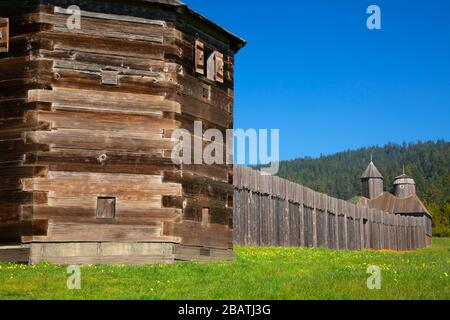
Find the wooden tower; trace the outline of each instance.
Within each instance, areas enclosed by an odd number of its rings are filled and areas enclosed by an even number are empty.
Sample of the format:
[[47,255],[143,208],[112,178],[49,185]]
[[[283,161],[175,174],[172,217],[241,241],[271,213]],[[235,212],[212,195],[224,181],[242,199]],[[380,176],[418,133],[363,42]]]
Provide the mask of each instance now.
[[[147,263],[194,259],[203,260],[232,258],[233,194],[231,165],[173,164],[171,150],[177,142],[171,136],[177,127],[192,130],[194,121],[202,121],[203,129],[214,128],[222,132],[233,127],[233,91],[234,55],[245,45],[244,41],[176,0],[9,0],[0,2],[0,260],[34,262],[45,260],[56,263]],[[79,19],[76,8],[71,5],[81,8]]]
[[393,185],[393,189],[395,196],[399,197],[400,198],[406,198],[417,195],[416,194],[416,185],[414,179],[407,175],[403,172],[403,174],[394,178]]
[[371,199],[375,198],[379,196],[383,193],[384,178],[383,177],[372,161],[371,161],[361,177],[362,189],[362,196],[366,198]]

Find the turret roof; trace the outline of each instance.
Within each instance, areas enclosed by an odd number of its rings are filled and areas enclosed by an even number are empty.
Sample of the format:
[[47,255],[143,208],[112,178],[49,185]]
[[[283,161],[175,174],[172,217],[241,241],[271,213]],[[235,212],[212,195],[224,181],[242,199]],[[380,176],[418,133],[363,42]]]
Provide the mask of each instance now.
[[371,161],[368,166],[364,172],[361,177],[362,179],[373,178],[379,178],[384,179],[383,177],[372,161]]

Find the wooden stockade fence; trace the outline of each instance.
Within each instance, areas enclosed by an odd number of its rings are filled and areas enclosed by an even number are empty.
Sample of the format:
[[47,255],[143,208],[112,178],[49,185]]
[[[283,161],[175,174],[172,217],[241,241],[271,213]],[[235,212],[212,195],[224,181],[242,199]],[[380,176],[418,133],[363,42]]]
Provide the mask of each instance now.
[[425,219],[421,217],[396,215],[357,205],[335,198],[281,178],[265,175],[248,167],[234,165],[234,241],[236,245],[251,246],[299,246],[357,250],[369,248],[376,249],[409,250],[426,247],[425,236]]

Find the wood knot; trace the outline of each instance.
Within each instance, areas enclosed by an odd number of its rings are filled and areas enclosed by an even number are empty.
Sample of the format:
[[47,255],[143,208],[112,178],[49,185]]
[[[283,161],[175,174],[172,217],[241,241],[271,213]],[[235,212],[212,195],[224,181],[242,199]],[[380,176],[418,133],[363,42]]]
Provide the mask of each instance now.
[[101,154],[97,159],[99,163],[103,164],[105,163],[107,159],[107,155],[105,154]]

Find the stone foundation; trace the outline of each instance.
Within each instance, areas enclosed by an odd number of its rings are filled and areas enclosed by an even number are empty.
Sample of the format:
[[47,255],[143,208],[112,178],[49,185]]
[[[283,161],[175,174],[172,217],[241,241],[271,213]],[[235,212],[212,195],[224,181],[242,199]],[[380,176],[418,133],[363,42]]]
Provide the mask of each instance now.
[[173,263],[179,260],[184,261],[192,260],[197,261],[230,260],[234,258],[233,250],[229,249],[210,248],[186,246],[170,243],[150,243],[92,242],[78,243],[35,243],[19,246],[0,247],[0,262],[22,262],[34,264],[44,261],[57,264],[116,264],[139,265],[163,263]]

